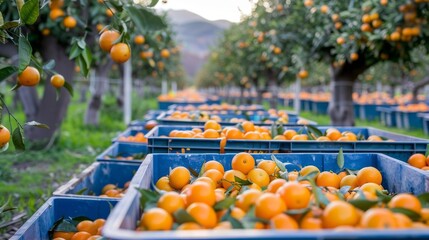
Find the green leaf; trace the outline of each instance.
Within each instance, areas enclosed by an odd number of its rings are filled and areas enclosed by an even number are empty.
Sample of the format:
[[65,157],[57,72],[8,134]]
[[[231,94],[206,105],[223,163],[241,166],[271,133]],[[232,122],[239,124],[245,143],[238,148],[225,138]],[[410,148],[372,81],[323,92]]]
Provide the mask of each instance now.
[[91,219],[85,216],[79,216],[71,218],[72,223],[76,226],[81,222],[83,221],[90,220],[88,221],[93,221],[93,219]]
[[420,219],[420,214],[408,209],[404,208],[392,208],[390,209],[392,212],[404,214],[405,215],[411,219],[411,220],[416,221]]
[[200,169],[198,176],[199,177],[203,176],[203,175],[205,171],[205,166],[204,168],[205,162],[206,161],[204,161],[201,168]]
[[230,222],[233,229],[244,229],[244,227],[242,223],[238,220],[234,218],[231,216],[229,216],[226,221],[229,221]]
[[302,181],[306,180],[310,181],[314,181],[316,177],[319,173],[319,171],[315,170],[317,171],[313,171],[304,176],[299,176],[297,180],[298,181]]
[[5,210],[6,208],[7,207],[9,203],[9,199],[8,199],[5,204],[3,204],[0,208],[0,214],[4,212],[4,208]]
[[299,209],[288,210],[287,209],[286,214],[290,215],[294,215],[305,214],[311,210],[311,208],[309,207],[305,208]]
[[194,177],[199,177],[199,173],[197,171],[190,167],[187,167],[187,168]]
[[138,32],[156,31],[164,29],[167,26],[162,19],[162,18],[156,15],[150,11],[141,7],[133,6],[126,6],[125,9],[138,29]]
[[225,209],[227,209],[235,203],[236,199],[231,197],[228,197],[216,203],[214,206],[215,211],[219,211]]
[[344,165],[344,156],[342,147],[341,147],[337,156],[337,164],[340,169],[343,169]]
[[330,202],[329,200],[323,192],[321,188],[314,185],[313,187],[312,185],[312,190],[316,200],[319,206],[327,206]]
[[392,198],[392,196],[384,194],[382,191],[378,190],[376,190],[376,195],[378,198],[379,199],[384,203],[389,203]]
[[25,2],[25,3],[22,7],[20,13],[21,21],[28,25],[31,25],[35,23],[39,15],[39,0],[29,0]]
[[51,59],[48,63],[46,63],[43,67],[44,70],[52,70],[55,66],[55,60]]
[[69,59],[71,60],[77,58],[80,54],[81,56],[82,50],[78,45],[76,41],[72,46],[70,52]]
[[[0,11],[0,26],[4,25],[4,20],[3,15]],[[0,5],[2,2],[3,1],[0,1]]]
[[24,140],[21,129],[18,126],[13,132],[12,136],[12,140],[16,150],[25,150]]
[[48,232],[54,232],[58,231],[63,232],[77,232],[76,226],[71,219],[61,219],[54,223],[53,228]]
[[360,210],[366,211],[378,203],[378,201],[363,199],[353,199],[348,202],[357,208],[362,209]]
[[429,193],[424,193],[420,195],[419,194],[418,198],[420,201],[423,207],[427,208],[428,206],[429,208]]
[[45,124],[40,123],[35,121],[33,121],[25,123],[25,125],[32,126],[36,127],[41,128],[49,129],[49,126]]
[[150,4],[149,3],[148,7],[153,7],[160,1],[158,0],[152,0]]
[[6,67],[5,67],[1,69],[0,70],[0,82],[1,82],[8,78],[14,74],[18,71],[18,68],[13,66],[8,66]]
[[19,73],[20,73],[25,70],[25,69],[30,63],[32,52],[32,48],[27,38],[23,36],[20,36],[19,39],[19,44],[18,48],[19,56]]
[[351,186],[344,186],[340,188],[339,193],[343,195],[345,194],[350,190]]
[[66,81],[64,83],[64,88],[68,91],[71,96],[75,95],[74,94],[74,91],[72,85],[70,84]]
[[277,128],[275,123],[272,123],[271,128],[271,138],[274,139],[278,134]]
[[273,161],[274,161],[279,169],[279,170],[283,172],[287,172],[287,169],[286,168],[281,161],[278,160],[275,155],[271,155],[272,162]]
[[0,148],[0,153],[3,152],[5,152],[9,147],[9,142],[7,143],[1,147]]
[[173,214],[175,221],[180,224],[188,222],[196,222],[196,221],[187,211],[183,209],[180,209],[173,213]]
[[141,194],[140,201],[140,205],[143,210],[147,207],[155,203],[155,205],[160,197],[160,194],[154,191],[153,191],[146,189],[137,189]]
[[81,39],[77,41],[77,45],[80,49],[84,50],[86,47],[86,43],[84,39]]
[[244,180],[236,176],[234,176],[234,179],[237,184],[241,186],[251,185],[253,183],[248,180]]
[[0,29],[5,30],[12,29],[10,28],[15,28],[20,26],[20,22],[15,20],[16,21],[10,21],[5,23],[0,26]]
[[75,195],[84,195],[84,194],[88,189],[89,188],[84,188],[80,190],[75,193]]
[[89,69],[87,67],[85,60],[84,60],[82,55],[80,55],[76,60],[76,64],[80,67],[82,74],[86,77],[87,77],[89,73]]
[[82,53],[83,59],[85,60],[86,66],[89,69],[91,67],[92,59],[92,55],[90,50],[89,47],[85,47],[85,48]]
[[310,133],[316,137],[317,138],[323,136],[323,133],[316,127],[312,125],[306,125],[307,128],[309,133]]
[[284,128],[283,123],[280,123],[277,127],[277,131],[278,135],[283,135],[284,133]]

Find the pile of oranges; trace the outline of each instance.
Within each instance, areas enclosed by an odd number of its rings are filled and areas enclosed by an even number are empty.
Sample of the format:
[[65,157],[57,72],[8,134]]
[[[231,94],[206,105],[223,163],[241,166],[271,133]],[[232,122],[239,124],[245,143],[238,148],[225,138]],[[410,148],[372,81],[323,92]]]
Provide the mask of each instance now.
[[[347,131],[341,132],[335,128],[330,128],[326,130],[326,135],[318,137],[307,134],[301,134],[292,129],[285,130],[283,133],[273,136],[269,128],[256,126],[250,121],[245,121],[240,124],[240,127],[228,127],[222,128],[220,124],[213,120],[208,120],[204,126],[204,130],[197,128],[187,131],[174,130],[169,133],[169,137],[176,138],[208,138],[215,139],[220,138],[228,140],[281,140],[304,141],[315,139],[314,140],[318,141],[359,141],[360,139],[357,135],[352,132]],[[381,137],[375,135],[371,135],[365,141],[384,141]]]
[[[239,106],[226,103],[221,103],[223,104],[213,104],[211,105],[205,104],[197,106],[193,105],[179,106],[176,107],[176,110],[183,111],[193,111],[197,110],[202,111],[255,111],[260,107],[256,105],[239,105]],[[274,110],[269,110],[271,111],[276,110],[272,109]]]
[[416,153],[409,157],[408,162],[411,166],[427,171],[429,171],[429,155],[427,158],[425,155],[418,153]]
[[109,159],[124,160],[130,161],[135,160],[144,160],[144,159],[146,156],[146,154],[134,154],[136,155],[125,156],[127,157],[123,156],[119,156],[121,155],[115,156],[108,156],[110,155],[104,156],[104,159],[109,160]]
[[67,232],[55,231],[53,234],[53,240],[93,240],[102,239],[101,232],[103,227],[105,223],[105,219],[100,218],[93,221],[89,220],[84,220],[80,222],[76,225],[77,232]]
[[129,187],[130,183],[130,181],[129,181],[124,184],[123,188],[119,188],[117,185],[113,184],[108,184],[103,187],[100,197],[115,198],[122,198],[127,191]]
[[423,103],[419,103],[415,104],[403,105],[398,106],[398,110],[400,111],[407,112],[429,112],[429,106],[427,104]]
[[[205,111],[199,112],[186,112],[176,111],[165,117],[165,119],[177,120],[186,121],[204,121],[213,120],[219,122],[241,123],[246,121],[246,119],[238,117],[234,117],[232,118],[226,119],[218,115],[210,113]],[[288,122],[288,114],[285,112],[281,112],[282,114],[277,115],[270,114],[270,118],[279,117],[275,121],[268,119],[268,116],[261,116],[261,123],[270,124],[274,123],[274,122],[278,123],[287,124]],[[253,111],[246,114],[250,115],[254,115]]]
[[[156,184],[157,191],[161,193],[153,203],[146,206],[137,227],[136,231],[149,231],[172,230],[173,224],[177,223],[177,230],[220,229],[234,229],[232,223],[255,229],[286,229],[291,230],[302,229],[309,230],[332,229],[342,230],[363,229],[385,229],[428,228],[429,218],[429,208],[423,208],[418,198],[412,194],[404,193],[391,197],[383,193],[382,180],[382,174],[375,167],[365,167],[353,174],[349,171],[342,171],[337,174],[331,171],[322,172],[315,166],[306,166],[298,171],[288,172],[280,170],[282,168],[273,160],[262,160],[257,163],[249,153],[239,153],[231,160],[232,170],[226,170],[222,164],[214,160],[205,162],[198,177],[192,177],[191,173],[187,168],[180,166],[171,170],[168,176],[161,177]],[[398,208],[418,214],[418,218],[413,220],[404,213],[399,213]],[[367,201],[371,203],[369,209],[359,206],[358,201]],[[187,220],[180,219],[179,211],[188,215]]]
[[121,142],[130,142],[143,143],[147,143],[147,139],[144,134],[145,133],[139,132],[134,136],[122,136],[118,138],[118,141]]

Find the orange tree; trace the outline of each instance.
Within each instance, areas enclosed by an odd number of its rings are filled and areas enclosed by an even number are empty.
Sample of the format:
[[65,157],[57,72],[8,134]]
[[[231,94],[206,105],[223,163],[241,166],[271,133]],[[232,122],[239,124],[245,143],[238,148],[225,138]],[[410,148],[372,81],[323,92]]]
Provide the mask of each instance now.
[[[89,70],[95,66],[106,66],[107,54],[115,62],[122,63],[130,58],[131,52],[129,45],[131,34],[135,32],[156,31],[165,27],[163,20],[145,6],[140,5],[128,0],[100,0],[96,1],[82,0],[78,1],[62,0],[41,1],[37,0],[18,0],[14,1],[0,1],[0,39],[3,44],[0,45],[0,56],[9,59],[0,69],[0,82],[18,74],[17,81],[12,79],[22,101],[27,120],[31,121],[28,125],[43,127],[50,129],[32,128],[25,128],[25,137],[32,142],[38,142],[43,146],[52,141],[65,115],[70,99],[70,94],[55,94],[56,89],[63,86],[72,94],[72,82],[76,64],[83,76],[88,76]],[[119,33],[113,38],[108,39],[107,44],[111,46],[108,52],[102,53],[97,46],[99,31],[106,32],[111,30]],[[15,148],[24,149],[23,136],[24,127],[15,120],[18,125],[13,132],[12,137]],[[39,81],[45,82],[43,96],[40,100],[35,87]],[[61,73],[51,81],[47,80],[52,74]],[[153,0],[148,6],[154,6],[158,1]],[[8,129],[2,125],[1,130]],[[6,136],[8,132],[0,131]],[[3,141],[1,146],[7,146]],[[7,107],[2,100],[3,107]]]
[[[253,28],[274,33],[280,48],[286,50],[281,52],[282,58],[288,59],[286,63],[289,71],[304,79],[311,73],[310,69],[314,62],[322,62],[330,65],[332,98],[330,102],[329,111],[331,118],[331,123],[335,125],[354,125],[353,104],[352,98],[353,86],[357,78],[369,68],[381,62],[396,62],[405,68],[412,69],[418,63],[412,57],[412,50],[418,48],[427,50],[429,8],[427,0],[401,0],[397,1],[381,0],[348,1],[308,0],[286,1],[273,1],[259,0],[250,18],[256,23]],[[247,61],[257,61],[256,57]],[[246,28],[246,22],[241,27]]]

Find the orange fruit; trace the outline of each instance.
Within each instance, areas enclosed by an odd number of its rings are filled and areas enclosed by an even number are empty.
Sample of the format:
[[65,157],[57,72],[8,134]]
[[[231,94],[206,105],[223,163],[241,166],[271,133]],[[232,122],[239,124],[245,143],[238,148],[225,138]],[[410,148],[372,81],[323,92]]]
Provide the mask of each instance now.
[[53,238],[61,238],[66,240],[70,240],[73,236],[76,233],[74,232],[64,232],[56,231],[55,233],[54,231]]
[[333,141],[337,141],[338,139],[342,137],[341,133],[340,131],[336,129],[331,128],[327,130],[327,132],[326,136]]
[[235,204],[235,206],[242,209],[242,210],[247,212],[249,209],[251,205],[255,204],[256,200],[262,195],[262,192],[254,189],[250,189],[237,196]]
[[51,9],[62,8],[64,5],[64,0],[51,0],[49,3],[49,8]]
[[178,190],[182,189],[183,187],[189,183],[191,179],[191,175],[189,170],[187,168],[180,166],[178,167],[177,167],[172,170],[171,171],[169,175],[169,185],[175,189]]
[[308,189],[301,184],[297,182],[288,182],[278,189],[276,193],[278,194],[285,203],[288,209],[300,209],[305,208],[309,205],[310,201],[311,193]]
[[277,178],[279,179],[275,179],[269,183],[269,184],[266,191],[268,192],[275,193],[276,193],[278,189],[284,185],[287,181],[285,179]]
[[309,165],[304,167],[299,171],[301,172],[299,172],[301,176],[306,176],[311,173],[313,172],[317,172],[316,177],[317,179],[317,177],[320,173],[320,171],[317,167],[312,165]]
[[101,219],[97,219],[93,221],[93,222],[97,229],[98,229],[104,226],[106,220],[104,219],[103,219],[99,218]]
[[64,77],[63,76],[59,74],[56,74],[52,76],[50,82],[51,80],[51,85],[55,87],[56,88],[60,88],[64,85],[65,81]]
[[231,213],[231,217],[235,218],[236,219],[241,220],[246,214],[247,213],[240,208],[236,207],[234,207],[233,209],[232,207]]
[[108,31],[104,31],[100,36],[99,40],[99,44],[101,49],[106,52],[110,52],[113,45],[119,38],[120,37],[120,33],[114,30],[106,30]]
[[391,208],[403,208],[419,213],[421,212],[422,208],[421,204],[419,200],[416,196],[406,193],[400,193],[392,198],[388,205]]
[[308,78],[309,74],[308,71],[304,70],[300,70],[298,73],[298,77],[302,79],[304,79]]
[[96,240],[101,239],[101,235],[94,235],[89,238],[86,240]]
[[[231,183],[235,183],[235,177],[237,177],[243,180],[247,180],[247,179],[246,175],[241,172],[237,170],[229,170],[225,172],[223,178],[222,184],[223,188],[227,189],[233,184]],[[237,189],[240,187],[236,186],[236,190]]]
[[106,9],[106,12],[105,12],[108,17],[112,17],[114,15],[115,11],[112,9]]
[[214,190],[208,183],[204,182],[194,182],[189,188],[186,192],[186,203],[187,205],[198,202],[200,203],[204,203],[210,206],[214,205],[216,201],[216,198]]
[[195,179],[194,183],[197,182],[204,182],[208,184],[213,190],[215,190],[217,186],[215,182],[210,178],[205,176],[200,176],[202,177],[197,177],[199,178]]
[[286,211],[287,208],[284,202],[278,195],[271,193],[264,193],[256,200],[255,205],[255,216],[261,218],[266,219],[268,220],[277,215],[285,211]]
[[360,224],[363,228],[378,229],[393,229],[397,228],[397,222],[395,216],[390,210],[383,208],[372,208],[365,212],[362,217]]
[[294,141],[306,141],[308,140],[308,136],[305,134],[300,134],[293,136],[291,140]]
[[163,176],[165,177],[162,177],[157,181],[156,186],[157,189],[165,191],[171,191],[175,190],[170,186],[170,181],[168,177],[167,176]]
[[221,129],[221,125],[217,123],[217,122],[213,120],[210,120],[206,122],[204,126],[204,130],[211,129],[218,131],[222,130]]
[[353,61],[355,61],[359,59],[359,57],[358,53],[351,53],[350,55],[350,59]]
[[410,158],[408,160],[408,164],[417,168],[421,168],[420,169],[426,166],[427,166],[427,159],[423,154],[417,153],[410,156]]
[[287,137],[286,138],[286,140],[291,140],[296,134],[297,136],[297,132],[295,130],[289,129],[285,131],[284,130],[283,136]]
[[380,172],[380,171],[373,167],[366,167],[361,169],[360,169],[357,174],[357,182],[358,186],[360,186],[366,183],[372,182],[373,183],[377,183],[375,184],[381,185],[382,181],[382,176]]
[[214,160],[210,160],[212,161],[207,161],[209,162],[204,163],[204,171],[209,171],[207,170],[213,169],[217,170],[223,174],[224,172],[224,168],[222,164]]
[[209,178],[215,183],[216,187],[220,187],[222,183],[223,174],[219,171],[215,169],[210,169],[206,171],[203,174],[204,177],[208,177]]
[[326,171],[319,174],[316,179],[316,183],[318,186],[325,187],[333,187],[339,189],[340,187],[340,177],[336,174],[332,172],[326,172]]
[[162,195],[159,199],[157,203],[157,207],[161,208],[168,212],[169,214],[173,214],[175,212],[180,209],[184,209],[185,207],[185,202],[183,198],[181,197],[179,193],[175,192],[167,192]]
[[306,230],[321,230],[322,228],[322,220],[319,218],[310,217],[306,217],[302,219],[300,224],[300,228]]
[[197,222],[197,223],[206,228],[214,228],[217,224],[217,217],[216,213],[212,207],[204,203],[192,203],[186,210]]
[[316,141],[331,141],[331,139],[325,136],[321,136],[317,138]]
[[40,75],[39,71],[35,68],[30,66],[27,66],[18,76],[18,83],[23,86],[34,86],[38,84],[40,80]]
[[299,229],[298,224],[295,219],[283,213],[281,213],[277,215],[270,219],[270,225],[272,229],[289,230],[295,230]]
[[359,220],[359,216],[354,206],[346,202],[342,201],[333,201],[328,204],[324,210],[322,216],[322,224],[324,228],[335,228],[341,226],[354,226],[358,224]]
[[113,61],[117,63],[123,63],[127,61],[131,56],[131,51],[129,45],[125,43],[117,43],[113,45],[110,51],[110,55]]
[[347,137],[349,141],[356,141],[358,140],[356,135],[352,132],[344,132],[342,135],[345,137]]
[[276,135],[278,136],[275,136],[273,140],[281,140],[279,141],[283,140],[283,141],[287,140],[285,136],[281,135]]
[[145,39],[143,35],[136,35],[134,38],[134,43],[138,45],[141,45],[145,43]]
[[411,219],[407,216],[403,214],[399,213],[394,213],[394,215],[397,225],[397,227],[401,229],[410,228],[412,227],[412,223],[413,223]]
[[359,188],[361,191],[370,193],[372,195],[376,196],[376,192],[377,190],[382,191],[383,189],[384,188],[380,185],[373,183],[366,183],[364,184]]
[[72,240],[86,240],[90,238],[91,236],[91,234],[87,232],[82,231],[80,232],[75,233],[71,239]]
[[368,141],[383,141],[381,137],[373,135],[372,135],[368,137],[367,140]]
[[236,128],[231,128],[226,131],[226,138],[229,139],[243,139],[244,135],[241,131]]
[[180,224],[176,230],[200,230],[204,229],[197,223],[189,222],[185,223]]
[[247,177],[249,181],[256,184],[261,187],[267,187],[270,182],[270,178],[267,172],[259,168],[254,168],[248,173]]
[[261,135],[257,132],[248,132],[244,134],[244,139],[253,140],[259,140],[261,139]]
[[145,211],[142,216],[141,219],[140,225],[146,229],[150,231],[154,231],[171,230],[171,229],[173,225],[173,219],[171,215],[165,210],[161,208],[152,208]]
[[232,160],[231,165],[233,170],[237,170],[245,174],[248,174],[255,166],[255,161],[253,157],[248,153],[246,153],[242,152],[235,155]]
[[249,121],[245,121],[241,124],[243,128],[246,133],[248,132],[252,132],[255,131],[255,127],[253,123],[254,122]]
[[340,188],[344,187],[345,186],[350,186],[350,190],[351,190],[357,187],[357,176],[355,175],[348,175],[342,178],[344,179],[341,179],[340,184]]
[[214,139],[219,138],[219,134],[218,131],[217,131],[213,129],[208,129],[204,131],[203,136],[205,138],[210,138]]
[[261,160],[257,165],[257,167],[263,170],[269,175],[271,176],[278,172],[279,170],[275,162],[271,160]]
[[56,8],[55,9],[51,9],[49,15],[50,19],[54,21],[58,18],[61,17],[62,17],[66,14],[65,13],[62,9]]
[[2,147],[9,142],[11,135],[10,136],[10,131],[5,126],[1,125],[0,126],[0,147]]
[[170,57],[170,53],[168,49],[162,49],[160,55],[162,58],[169,58]]
[[77,23],[77,22],[75,18],[71,16],[68,16],[63,19],[63,24],[65,28],[67,28],[71,29],[76,27]]
[[429,208],[422,208],[420,213],[421,219],[421,220],[426,221],[428,221],[429,219]]
[[77,224],[76,229],[80,232],[86,232],[92,234],[90,235],[94,235],[97,234],[98,228],[92,221],[88,220],[84,220]]

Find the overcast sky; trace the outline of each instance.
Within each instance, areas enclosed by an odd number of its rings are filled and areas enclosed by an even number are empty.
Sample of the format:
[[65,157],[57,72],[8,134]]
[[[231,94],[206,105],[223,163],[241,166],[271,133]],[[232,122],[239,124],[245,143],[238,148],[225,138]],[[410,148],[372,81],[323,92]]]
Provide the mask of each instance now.
[[214,20],[225,19],[234,22],[239,22],[242,13],[249,14],[251,10],[251,4],[249,0],[167,0],[167,3],[163,3],[160,1],[155,8],[158,9],[173,9],[177,10],[182,9],[190,11],[195,13],[209,20]]

